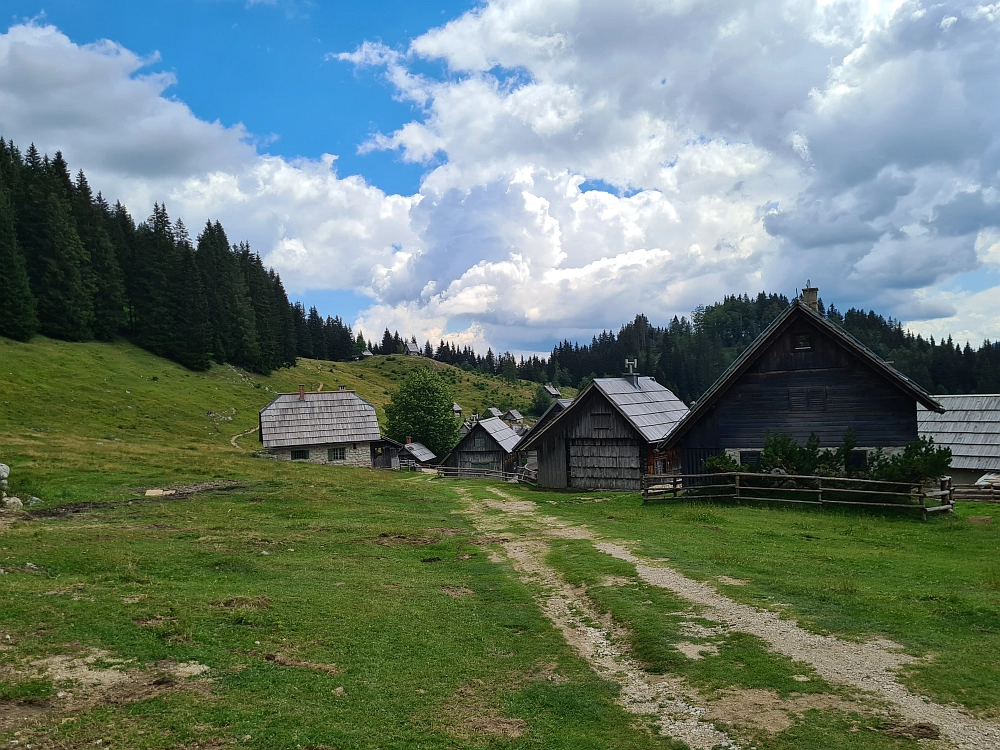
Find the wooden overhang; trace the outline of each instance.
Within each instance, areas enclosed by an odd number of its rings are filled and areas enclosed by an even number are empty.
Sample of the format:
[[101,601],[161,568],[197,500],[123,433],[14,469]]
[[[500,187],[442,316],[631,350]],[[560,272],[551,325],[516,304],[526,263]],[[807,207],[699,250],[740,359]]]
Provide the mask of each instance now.
[[890,365],[844,330],[828,321],[801,300],[797,298],[785,311],[780,314],[713,384],[692,407],[689,412],[657,446],[657,451],[665,451],[673,448],[694,424],[698,422],[740,377],[745,374],[763,352],[798,319],[804,318],[818,327],[888,382],[909,396],[929,410],[940,414],[945,412],[945,407],[913,381]]

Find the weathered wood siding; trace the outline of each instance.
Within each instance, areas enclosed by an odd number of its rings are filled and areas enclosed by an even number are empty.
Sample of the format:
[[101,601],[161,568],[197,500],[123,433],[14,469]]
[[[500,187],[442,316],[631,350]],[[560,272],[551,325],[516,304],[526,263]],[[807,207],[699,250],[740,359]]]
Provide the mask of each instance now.
[[[684,471],[698,470],[692,465],[705,456],[726,449],[763,447],[767,431],[789,434],[802,444],[815,432],[824,448],[840,446],[849,427],[854,429],[859,447],[893,447],[905,445],[917,438],[916,405],[915,400],[893,386],[816,326],[804,319],[798,321],[775,341],[700,420],[683,439],[681,446],[685,454]],[[804,347],[803,337],[808,337],[808,348]]]
[[561,420],[556,433],[544,440],[539,447],[538,462],[538,484],[543,487],[606,490],[640,490],[647,445],[640,435],[595,388]]
[[[515,455],[507,453],[493,437],[484,429],[476,423],[472,428],[469,433],[462,438],[456,448],[451,452],[442,465],[460,469],[486,469],[494,471],[502,471],[513,472],[516,467]],[[477,440],[482,441],[477,446]]]

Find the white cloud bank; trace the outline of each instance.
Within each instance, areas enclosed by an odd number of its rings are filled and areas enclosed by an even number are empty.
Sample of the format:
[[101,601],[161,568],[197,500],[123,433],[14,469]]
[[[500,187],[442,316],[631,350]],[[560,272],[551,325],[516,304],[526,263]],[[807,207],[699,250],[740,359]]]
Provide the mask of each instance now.
[[[359,322],[370,335],[388,326],[434,339],[447,330],[460,341],[526,350],[556,335],[582,335],[619,324],[641,310],[657,321],[733,292],[791,291],[811,278],[829,302],[872,306],[934,334],[951,331],[974,340],[1000,337],[1000,288],[982,288],[1000,267],[1000,10],[976,3],[748,2],[515,0],[488,3],[394,51],[372,43],[328,58],[383,71],[396,96],[414,102],[421,115],[394,132],[375,135],[361,150],[395,149],[403,159],[430,165],[416,196],[387,195],[358,177],[338,177],[334,156],[294,162],[257,153],[243,127],[201,122],[183,104],[164,95],[172,78],[141,74],[146,61],[111,43],[78,47],[52,27],[17,25],[0,38],[0,132],[51,151],[60,148],[110,194],[122,197],[141,215],[157,197],[193,223],[219,217],[237,238],[248,237],[294,290],[354,288],[374,298]],[[425,60],[441,63],[447,73],[434,79],[415,72]]]

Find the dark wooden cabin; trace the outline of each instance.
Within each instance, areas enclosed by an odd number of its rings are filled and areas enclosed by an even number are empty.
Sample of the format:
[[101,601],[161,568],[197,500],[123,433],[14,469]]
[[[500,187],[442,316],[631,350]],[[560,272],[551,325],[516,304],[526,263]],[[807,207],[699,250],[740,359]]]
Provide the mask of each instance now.
[[857,453],[850,458],[857,466],[865,463],[869,452],[879,448],[892,450],[917,440],[917,403],[938,414],[945,409],[929,394],[815,310],[816,289],[804,291],[807,301],[798,299],[776,319],[695,404],[686,418],[659,444],[660,457],[687,475],[700,472],[706,457],[727,453],[744,465],[758,462],[768,432],[788,434],[802,445],[815,433],[822,447],[839,448],[851,427],[857,439]]
[[593,381],[561,412],[540,427],[536,425],[521,443],[520,450],[537,452],[537,479],[539,487],[631,491],[640,489],[643,475],[652,471],[654,447],[689,410],[670,390],[650,378],[630,373],[620,378],[600,378]]
[[469,432],[462,437],[456,446],[441,463],[441,466],[461,470],[486,470],[499,472],[514,473],[519,467],[517,450],[521,437],[499,418],[492,417],[471,424]]

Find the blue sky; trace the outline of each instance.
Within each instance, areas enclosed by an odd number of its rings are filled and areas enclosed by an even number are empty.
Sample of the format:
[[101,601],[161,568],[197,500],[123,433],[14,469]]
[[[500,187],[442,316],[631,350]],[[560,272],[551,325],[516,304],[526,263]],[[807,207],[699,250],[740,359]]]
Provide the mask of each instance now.
[[876,309],[927,335],[975,341],[1000,336],[1000,8],[977,0],[842,0],[651,3],[646,0],[519,0],[429,3],[184,0],[150,3],[8,0],[0,30],[0,134],[51,152],[59,149],[107,195],[122,200],[139,220],[159,201],[195,231],[209,218],[221,220],[233,241],[246,240],[281,274],[290,294],[376,337],[386,325],[406,335],[517,352],[543,352],[562,336],[582,340],[644,312],[656,324],[733,293],[793,292],[811,278],[827,303]]
[[390,132],[414,116],[413,104],[394,100],[392,91],[374,71],[359,71],[347,63],[324,59],[329,52],[351,51],[367,40],[379,40],[391,47],[405,48],[411,39],[465,12],[475,3],[450,0],[337,2],[245,2],[241,0],[170,0],[166,2],[51,0],[44,3],[10,0],[4,3],[9,24],[37,17],[58,27],[80,45],[108,38],[145,57],[158,52],[162,60],[149,69],[175,72],[178,82],[168,93],[184,101],[202,119],[230,124],[241,122],[262,142],[259,150],[288,157],[317,157],[323,153],[338,154],[341,174],[364,174],[367,180],[389,192],[414,193],[425,167],[404,162],[394,153],[376,152],[359,155],[356,148],[376,131]]

